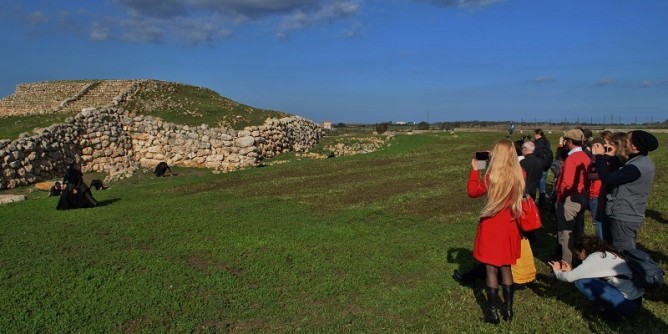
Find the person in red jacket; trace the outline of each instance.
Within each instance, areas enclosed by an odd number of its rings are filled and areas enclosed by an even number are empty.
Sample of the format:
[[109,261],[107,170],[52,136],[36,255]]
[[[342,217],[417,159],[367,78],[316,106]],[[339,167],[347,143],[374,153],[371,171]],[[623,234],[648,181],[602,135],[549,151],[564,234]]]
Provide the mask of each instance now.
[[503,139],[496,142],[491,151],[488,168],[483,178],[478,168],[478,161],[473,159],[467,187],[468,197],[475,198],[487,194],[487,200],[481,212],[475,239],[473,254],[476,260],[486,265],[486,291],[488,303],[485,313],[485,321],[497,325],[500,321],[497,312],[497,297],[499,282],[499,272],[501,277],[501,284],[505,305],[502,315],[505,321],[511,321],[513,316],[512,308],[514,291],[511,267],[521,255],[521,239],[516,220],[522,213],[522,200],[525,187],[524,176],[517,157],[513,142],[507,139]]
[[583,132],[578,129],[573,129],[566,132],[560,144],[568,150],[568,156],[565,160],[559,176],[555,185],[556,189],[556,213],[558,242],[561,248],[561,260],[572,264],[573,256],[571,250],[575,241],[584,235],[584,213],[589,199],[587,194],[589,189],[588,171],[591,163],[591,157],[581,149],[585,139]]

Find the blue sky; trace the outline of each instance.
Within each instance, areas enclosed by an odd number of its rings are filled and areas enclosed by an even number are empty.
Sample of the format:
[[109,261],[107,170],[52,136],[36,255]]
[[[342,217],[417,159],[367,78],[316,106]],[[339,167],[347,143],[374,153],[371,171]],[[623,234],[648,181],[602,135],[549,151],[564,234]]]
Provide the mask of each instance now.
[[0,1],[0,98],[12,94],[17,83],[72,79],[123,79],[150,78],[207,87],[231,99],[253,106],[298,114],[315,121],[343,122],[493,120],[610,122],[610,118],[627,123],[668,120],[668,0],[644,0],[542,1],[530,0],[273,0],[67,0]]

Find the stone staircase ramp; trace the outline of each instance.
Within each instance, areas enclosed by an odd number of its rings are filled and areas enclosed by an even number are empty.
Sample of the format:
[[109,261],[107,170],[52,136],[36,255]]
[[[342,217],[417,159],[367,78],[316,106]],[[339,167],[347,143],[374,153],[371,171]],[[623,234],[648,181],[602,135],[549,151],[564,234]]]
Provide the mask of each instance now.
[[51,113],[58,110],[63,102],[77,94],[95,81],[88,80],[84,81],[56,81],[21,84],[17,85],[15,93],[0,100],[0,116],[26,115]]
[[60,111],[63,112],[79,112],[85,108],[103,108],[113,106],[115,98],[131,88],[134,82],[133,80],[104,80],[99,82],[88,90],[78,98],[66,104]]

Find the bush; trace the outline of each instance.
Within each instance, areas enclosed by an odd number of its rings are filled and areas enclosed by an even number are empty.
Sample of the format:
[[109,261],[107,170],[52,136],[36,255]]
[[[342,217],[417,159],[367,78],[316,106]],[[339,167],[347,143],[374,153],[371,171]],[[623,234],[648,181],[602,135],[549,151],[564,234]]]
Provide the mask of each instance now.
[[417,129],[420,130],[429,130],[430,128],[430,126],[428,122],[422,121],[417,125]]
[[375,129],[378,134],[381,134],[387,131],[389,127],[389,124],[385,122],[386,123],[382,123],[376,124],[376,125]]

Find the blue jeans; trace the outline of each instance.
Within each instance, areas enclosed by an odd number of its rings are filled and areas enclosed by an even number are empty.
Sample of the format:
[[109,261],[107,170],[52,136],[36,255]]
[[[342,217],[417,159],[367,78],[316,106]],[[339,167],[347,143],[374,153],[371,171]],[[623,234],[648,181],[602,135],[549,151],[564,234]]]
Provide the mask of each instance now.
[[592,218],[592,222],[595,230],[595,236],[601,240],[604,240],[603,233],[602,225],[600,221],[598,219],[597,221],[598,215],[597,216],[598,202],[598,198],[590,198],[589,201],[589,207],[591,211]]
[[546,192],[546,186],[547,176],[548,172],[543,170],[541,178],[539,182],[539,191],[540,195],[544,195]]
[[612,311],[624,314],[629,314],[638,310],[641,304],[636,300],[629,300],[624,297],[622,293],[609,283],[603,280],[596,278],[587,278],[575,281],[576,288],[587,297],[590,301],[601,302],[605,304]]

